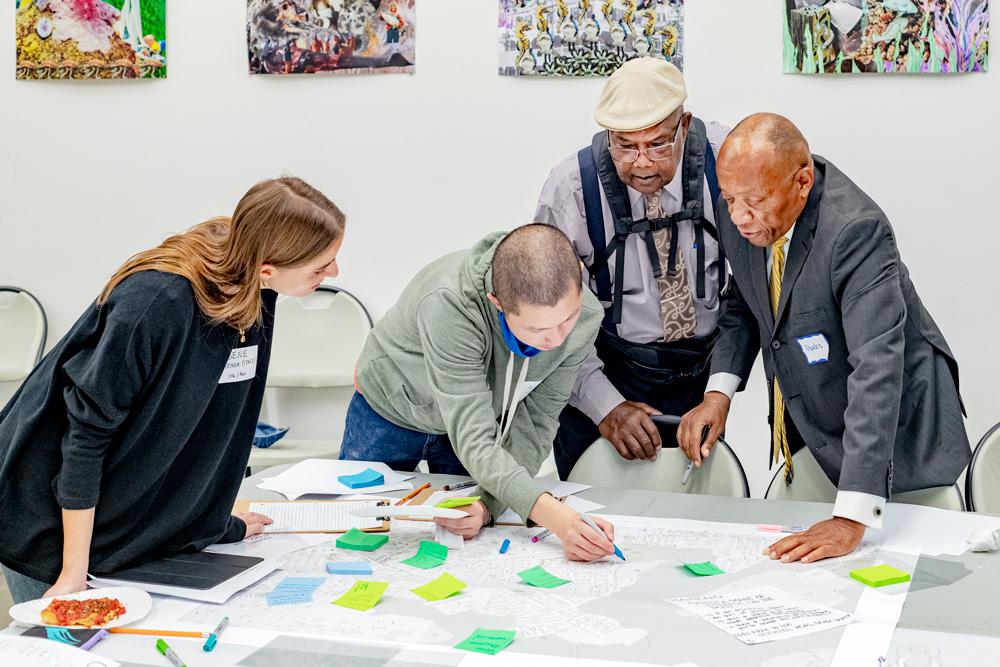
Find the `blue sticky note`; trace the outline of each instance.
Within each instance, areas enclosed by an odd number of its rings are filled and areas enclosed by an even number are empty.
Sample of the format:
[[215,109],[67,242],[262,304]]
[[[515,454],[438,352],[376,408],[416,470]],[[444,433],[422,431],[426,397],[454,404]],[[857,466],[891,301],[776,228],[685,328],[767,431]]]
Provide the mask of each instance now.
[[329,574],[350,575],[372,575],[373,571],[370,563],[365,561],[360,561],[356,562],[327,562],[326,569]]
[[273,591],[266,593],[267,606],[275,606],[291,604],[306,603],[311,603],[313,600],[311,592],[305,591]]
[[312,593],[322,586],[326,580],[325,578],[313,578],[287,577],[277,585],[272,592],[288,593],[293,592],[301,592]]
[[353,475],[342,475],[337,478],[339,482],[349,488],[354,489],[383,485],[384,483],[384,476],[380,473],[370,468]]

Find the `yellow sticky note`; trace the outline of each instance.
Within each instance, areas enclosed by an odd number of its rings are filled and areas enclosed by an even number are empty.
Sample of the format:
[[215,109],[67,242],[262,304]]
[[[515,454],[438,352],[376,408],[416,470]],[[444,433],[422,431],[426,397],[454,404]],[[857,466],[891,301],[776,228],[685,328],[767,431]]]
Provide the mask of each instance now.
[[877,587],[910,581],[910,575],[905,572],[886,564],[883,564],[878,566],[853,570],[849,573],[851,578],[873,587]]
[[439,508],[456,508],[469,505],[479,500],[481,496],[475,496],[471,497],[460,497],[448,498],[433,506]]
[[365,611],[375,606],[389,584],[384,582],[357,581],[352,588],[337,600],[331,603],[337,605],[362,611]]
[[411,589],[412,592],[429,601],[441,600],[450,596],[465,588],[468,585],[446,573],[433,581],[423,586],[417,588]]

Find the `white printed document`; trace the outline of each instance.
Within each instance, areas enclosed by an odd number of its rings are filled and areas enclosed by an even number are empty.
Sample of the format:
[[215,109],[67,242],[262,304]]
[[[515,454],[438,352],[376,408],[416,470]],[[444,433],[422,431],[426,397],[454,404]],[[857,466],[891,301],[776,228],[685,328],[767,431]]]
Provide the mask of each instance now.
[[672,603],[691,612],[746,644],[756,644],[803,635],[848,624],[854,619],[852,614],[802,601],[773,586],[762,586],[736,592],[696,597],[667,599]]
[[272,519],[273,523],[264,527],[263,533],[334,532],[345,532],[353,528],[361,529],[378,528],[382,526],[382,522],[373,517],[369,518],[355,516],[350,513],[352,510],[376,505],[377,501],[291,502],[261,502],[250,502],[249,511],[262,514]]

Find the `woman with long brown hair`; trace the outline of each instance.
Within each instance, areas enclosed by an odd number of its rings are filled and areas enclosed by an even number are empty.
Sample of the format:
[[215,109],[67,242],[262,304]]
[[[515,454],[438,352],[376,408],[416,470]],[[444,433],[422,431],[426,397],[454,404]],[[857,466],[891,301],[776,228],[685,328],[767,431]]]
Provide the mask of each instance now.
[[258,183],[241,199],[232,218],[214,218],[133,257],[111,278],[95,302],[33,372],[0,414],[0,559],[14,602],[86,590],[87,573],[104,574],[176,552],[199,550],[214,543],[239,541],[260,531],[270,520],[259,515],[230,515],[248,459],[265,386],[277,295],[304,296],[338,273],[336,259],[344,235],[345,217],[323,194],[297,178],[281,178]]

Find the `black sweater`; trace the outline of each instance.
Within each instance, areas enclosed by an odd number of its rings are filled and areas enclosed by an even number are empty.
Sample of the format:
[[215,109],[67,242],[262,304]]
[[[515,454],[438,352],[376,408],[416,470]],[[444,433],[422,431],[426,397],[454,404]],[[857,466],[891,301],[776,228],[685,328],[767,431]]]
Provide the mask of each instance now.
[[[90,307],[34,371],[0,414],[0,562],[18,572],[52,584],[61,571],[63,539],[61,509],[96,508],[89,571],[98,575],[175,552],[199,550],[214,543],[242,540],[246,524],[230,515],[249,456],[267,375],[276,293],[265,289],[263,324],[247,331],[245,344],[232,327],[210,322],[199,310],[190,283],[181,276],[146,270],[121,281],[102,308]],[[257,346],[256,374],[243,381],[219,383],[232,351]]]

